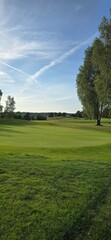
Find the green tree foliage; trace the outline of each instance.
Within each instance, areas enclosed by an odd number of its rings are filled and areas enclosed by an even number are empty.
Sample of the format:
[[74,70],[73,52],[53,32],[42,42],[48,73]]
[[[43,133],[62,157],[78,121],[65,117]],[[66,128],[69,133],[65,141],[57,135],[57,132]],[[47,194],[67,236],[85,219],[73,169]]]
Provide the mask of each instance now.
[[80,67],[79,72],[77,76],[77,90],[79,98],[83,106],[84,113],[85,112],[86,112],[89,118],[96,118],[97,120],[97,125],[100,125],[101,118],[103,110],[111,105],[111,19],[107,20],[106,18],[103,18],[102,22],[99,27],[100,34],[100,38],[96,38],[92,46],[88,48],[85,52],[85,56],[83,66]]
[[37,113],[36,118],[36,120],[46,120],[47,118],[46,114],[44,113],[45,114],[41,113]]
[[107,107],[105,108],[104,109],[102,115],[103,118],[111,118],[111,108]]
[[22,119],[22,114],[19,110],[18,112],[14,113],[14,118],[17,119]]
[[31,120],[31,117],[29,112],[27,112],[26,114],[25,112],[24,119],[27,120]]
[[10,94],[7,98],[6,102],[5,111],[4,109],[5,114],[9,116],[10,117],[12,117],[14,115],[15,105],[16,101],[15,103],[14,97],[11,97]]
[[3,94],[2,90],[0,88],[0,101],[1,103],[1,98]]
[[79,70],[79,74],[77,76],[77,91],[79,98],[80,99],[83,106],[83,111],[87,113],[87,114],[90,119],[94,118],[98,118],[97,119],[98,122],[100,120],[99,111],[99,106],[97,94],[95,90],[95,86],[94,84],[97,73],[97,70],[92,63],[92,53],[93,49],[94,48],[90,47],[85,51],[85,55],[83,67],[82,65]]
[[3,93],[1,89],[0,91],[0,115],[2,113],[3,107],[1,104],[1,100]]
[[[111,18],[107,19],[106,17],[103,17],[102,21],[99,27],[100,37],[102,41],[104,44],[105,45],[111,45]],[[110,18],[111,16],[111,8],[110,10]]]
[[111,10],[110,13],[110,18],[108,19],[107,20],[104,16],[101,23],[99,27],[100,37],[100,38],[98,42],[98,38],[94,45],[94,49],[93,60],[94,63],[98,64],[98,66],[100,70],[102,78],[102,82],[101,80],[103,86],[104,92],[102,92],[104,100],[105,101],[109,104],[111,104]]

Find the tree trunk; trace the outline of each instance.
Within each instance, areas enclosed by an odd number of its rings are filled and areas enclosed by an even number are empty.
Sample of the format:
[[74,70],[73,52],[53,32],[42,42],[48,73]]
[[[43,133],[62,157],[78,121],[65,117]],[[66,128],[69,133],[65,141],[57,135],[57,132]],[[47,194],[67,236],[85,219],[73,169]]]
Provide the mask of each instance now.
[[97,119],[97,126],[98,126],[102,125],[100,123],[100,119]]
[[100,109],[99,102],[97,102],[97,116],[96,114],[97,124],[95,125],[100,126],[101,126],[101,116]]

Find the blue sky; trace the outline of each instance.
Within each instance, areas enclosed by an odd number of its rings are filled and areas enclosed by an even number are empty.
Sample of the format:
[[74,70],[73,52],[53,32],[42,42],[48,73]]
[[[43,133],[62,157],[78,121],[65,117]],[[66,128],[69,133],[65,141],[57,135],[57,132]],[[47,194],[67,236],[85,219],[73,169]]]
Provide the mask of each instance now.
[[78,99],[76,91],[76,77],[80,66],[83,62],[85,49],[90,46],[96,36],[98,36],[98,26],[100,23],[103,16],[109,17],[109,10],[111,7],[111,0],[30,0],[0,0],[0,79],[0,88],[3,92],[2,104],[5,105],[5,100],[8,95],[14,96],[16,103],[16,111],[45,112],[51,111],[74,112],[81,109],[81,105]]

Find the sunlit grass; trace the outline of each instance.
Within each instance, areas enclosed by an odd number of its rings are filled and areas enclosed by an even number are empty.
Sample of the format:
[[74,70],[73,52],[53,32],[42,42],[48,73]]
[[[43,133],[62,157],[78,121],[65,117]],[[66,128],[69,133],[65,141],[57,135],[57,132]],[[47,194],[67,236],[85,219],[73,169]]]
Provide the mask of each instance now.
[[39,122],[10,121],[10,123],[6,121],[0,125],[1,140],[0,143],[0,181],[1,185],[0,194],[0,219],[0,239],[3,240],[26,240],[71,240],[98,240],[106,240],[110,239],[111,233],[111,147],[111,127],[109,122],[103,122],[103,127],[99,127],[95,126],[95,122],[71,120],[58,120]]
[[2,146],[6,145],[7,146],[13,146],[36,147],[40,148],[45,147],[58,147],[66,147],[76,147],[91,146],[95,146],[103,144],[111,143],[110,130],[111,132],[111,125],[109,124],[104,125],[103,127],[99,127],[95,126],[94,122],[87,123],[87,121],[80,120],[79,122],[72,120],[67,121],[69,120],[60,120],[41,122],[39,121],[31,122],[24,124],[24,121],[19,121],[19,122],[18,126],[17,123],[13,125],[12,124],[6,125],[1,124],[0,129],[2,140],[0,144]]

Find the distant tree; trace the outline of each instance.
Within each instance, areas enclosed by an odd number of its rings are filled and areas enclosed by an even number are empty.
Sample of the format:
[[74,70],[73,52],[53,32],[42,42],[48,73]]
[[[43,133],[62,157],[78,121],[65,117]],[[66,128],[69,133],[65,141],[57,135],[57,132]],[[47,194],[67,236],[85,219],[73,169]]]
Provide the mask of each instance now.
[[54,113],[55,112],[49,112],[48,116],[49,118],[53,118],[55,116]]
[[64,117],[66,117],[67,113],[65,112],[63,112],[62,115]]
[[3,94],[2,90],[0,90],[0,101],[1,103],[1,98]]
[[82,118],[83,117],[83,113],[82,112],[78,110],[74,115],[74,116],[78,118]]
[[19,111],[15,113],[14,116],[15,119],[22,119],[22,113]]
[[35,116],[33,114],[30,116],[31,120],[35,120]]
[[46,113],[37,113],[36,118],[36,120],[46,120],[47,118],[48,117],[44,114]]
[[24,119],[27,120],[31,120],[31,117],[29,112],[27,112],[26,114],[25,112]]
[[3,108],[3,106],[1,104],[1,100],[3,93],[1,89],[0,92],[0,115],[1,115]]
[[57,114],[58,117],[61,117],[62,115],[61,111],[60,113],[59,111]]
[[14,116],[15,105],[16,103],[14,99],[14,97],[11,97],[10,94],[7,98],[6,103],[5,110],[4,108],[5,115],[10,117]]

